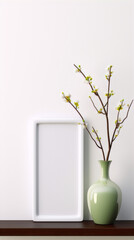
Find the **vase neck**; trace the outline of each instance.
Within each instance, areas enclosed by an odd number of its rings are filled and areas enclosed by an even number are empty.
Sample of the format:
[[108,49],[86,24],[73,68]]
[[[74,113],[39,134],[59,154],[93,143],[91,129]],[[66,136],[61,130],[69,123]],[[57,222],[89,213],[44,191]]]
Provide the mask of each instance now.
[[109,166],[110,168],[111,161],[105,161],[101,160],[99,161],[101,168],[101,178],[104,178],[109,179]]

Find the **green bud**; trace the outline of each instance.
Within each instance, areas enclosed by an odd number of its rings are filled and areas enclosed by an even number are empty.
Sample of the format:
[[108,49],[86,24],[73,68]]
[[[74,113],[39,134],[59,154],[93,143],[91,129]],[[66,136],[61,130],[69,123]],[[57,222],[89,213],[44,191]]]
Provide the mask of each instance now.
[[69,96],[65,96],[65,98],[67,102],[71,102],[71,95],[67,95]]
[[98,141],[101,140],[101,137],[96,137],[96,138]]
[[122,105],[119,105],[116,109],[119,111],[123,109]]
[[80,72],[81,68],[81,65],[78,65],[78,69],[77,67],[76,72]]
[[85,79],[88,81],[91,81],[92,79],[92,77],[91,76],[87,76]]
[[97,93],[98,91],[98,89],[94,89],[93,91],[92,89],[92,93]]
[[101,107],[100,110],[98,110],[99,115],[101,112],[102,114],[102,109]]
[[74,102],[75,107],[78,108],[79,108],[79,102]]

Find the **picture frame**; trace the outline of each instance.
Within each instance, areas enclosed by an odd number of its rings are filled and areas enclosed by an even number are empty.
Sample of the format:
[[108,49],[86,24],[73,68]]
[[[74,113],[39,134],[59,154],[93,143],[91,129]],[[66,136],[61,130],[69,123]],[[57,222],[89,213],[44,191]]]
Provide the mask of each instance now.
[[80,120],[52,120],[39,120],[34,122],[34,186],[33,217],[33,221],[82,221],[83,219],[83,140],[83,126],[80,122]]

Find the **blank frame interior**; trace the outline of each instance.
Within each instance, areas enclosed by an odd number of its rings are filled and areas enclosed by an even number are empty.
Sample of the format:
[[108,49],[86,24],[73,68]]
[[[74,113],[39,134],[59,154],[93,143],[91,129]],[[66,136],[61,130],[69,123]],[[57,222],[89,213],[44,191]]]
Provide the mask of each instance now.
[[39,121],[35,123],[35,151],[34,186],[34,208],[33,221],[83,221],[83,127],[76,121]]

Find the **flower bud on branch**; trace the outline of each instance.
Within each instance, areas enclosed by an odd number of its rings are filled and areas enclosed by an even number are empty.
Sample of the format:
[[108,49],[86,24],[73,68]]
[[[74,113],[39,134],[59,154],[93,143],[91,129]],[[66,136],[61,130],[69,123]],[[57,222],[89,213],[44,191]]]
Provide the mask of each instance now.
[[122,121],[120,117],[120,112],[123,108],[125,106],[124,99],[122,99],[116,108],[117,112],[117,117],[115,121],[115,125],[112,136],[110,137],[109,115],[109,101],[110,99],[114,94],[113,90],[110,90],[110,87],[111,77],[113,73],[112,68],[113,67],[112,65],[108,66],[107,70],[108,72],[105,76],[108,82],[107,89],[107,91],[105,95],[107,98],[105,105],[99,93],[98,88],[94,87],[96,86],[92,84],[92,78],[90,75],[86,76],[83,72],[81,68],[81,65],[77,66],[74,64],[75,67],[77,72],[80,72],[89,85],[91,89],[91,91],[98,99],[101,105],[100,109],[97,108],[93,100],[90,95],[89,97],[97,113],[102,114],[105,116],[106,122],[106,126],[108,145],[108,149],[106,157],[104,151],[102,144],[101,139],[98,134],[98,131],[93,128],[95,127],[92,127],[92,133],[95,134],[96,138],[96,141],[95,139],[89,130],[85,121],[85,120],[81,114],[78,109],[79,107],[79,103],[78,101],[74,102],[74,105],[71,101],[71,94],[65,95],[64,92],[62,94],[64,99],[74,108],[81,118],[84,126],[91,138],[99,149],[102,151],[103,159],[104,161],[108,161],[109,159],[110,154],[113,142],[117,137],[119,134],[122,127],[122,125],[127,118],[131,107],[133,102],[133,99],[130,104],[127,104],[128,109],[127,110],[126,115]]

